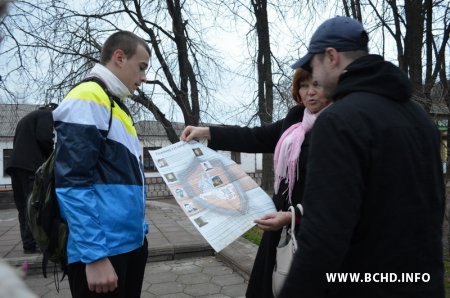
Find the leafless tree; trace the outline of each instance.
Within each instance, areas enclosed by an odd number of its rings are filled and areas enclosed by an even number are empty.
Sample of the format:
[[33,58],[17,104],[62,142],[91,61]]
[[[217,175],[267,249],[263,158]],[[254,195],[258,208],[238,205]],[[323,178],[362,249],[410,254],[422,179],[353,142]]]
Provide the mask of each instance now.
[[[431,110],[432,102],[430,96],[430,91],[436,84],[440,74],[445,70],[445,58],[450,32],[449,21],[450,13],[449,2],[441,0],[403,1],[390,0],[376,1],[369,0],[365,1],[343,0],[344,12],[349,16],[359,18],[374,31],[381,29],[383,33],[387,31],[387,36],[383,34],[381,42],[384,46],[389,40],[394,42],[396,50],[396,57],[399,66],[409,77],[414,86],[415,98],[419,99],[427,111]],[[440,81],[445,84],[446,80]],[[351,11],[348,7],[352,7]]]
[[7,49],[0,53],[2,57],[15,57],[11,62],[17,66],[6,65],[10,72],[2,74],[3,82],[0,88],[7,94],[16,96],[12,101],[18,101],[17,94],[8,90],[17,89],[20,80],[21,90],[26,87],[28,96],[42,93],[40,86],[46,86],[46,100],[61,99],[68,89],[81,79],[98,60],[102,41],[112,32],[125,29],[135,32],[149,42],[153,51],[152,66],[146,86],[139,90],[131,99],[153,113],[154,117],[162,123],[170,140],[175,143],[179,137],[172,128],[171,118],[164,113],[170,105],[180,111],[186,125],[199,125],[202,106],[207,108],[213,81],[219,80],[220,60],[214,56],[214,51],[203,39],[204,30],[201,26],[201,14],[191,7],[195,5],[201,6],[202,2],[191,1],[190,6],[185,2],[178,0],[139,1],[113,0],[86,2],[85,6],[75,5],[68,5],[67,1],[55,0],[41,0],[37,5],[30,1],[17,1],[14,5],[13,14],[7,18],[2,26],[9,40]]

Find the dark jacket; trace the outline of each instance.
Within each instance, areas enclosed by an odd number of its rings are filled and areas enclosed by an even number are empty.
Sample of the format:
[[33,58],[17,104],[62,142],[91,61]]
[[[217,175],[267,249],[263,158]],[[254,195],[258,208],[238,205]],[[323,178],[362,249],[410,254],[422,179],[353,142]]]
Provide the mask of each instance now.
[[[279,139],[286,129],[292,125],[302,121],[304,108],[299,106],[292,108],[284,119],[267,126],[251,128],[243,127],[210,127],[211,139],[207,145],[216,150],[225,150],[238,152],[259,153],[273,153]],[[277,231],[264,232],[261,241],[255,260],[246,294],[246,298],[272,298],[272,275],[275,263],[276,247],[280,239],[281,230]],[[292,197],[293,204],[301,203],[303,195],[305,180],[306,163],[309,147],[309,133],[307,133],[301,148],[301,152],[298,163],[299,174],[299,178],[294,185]],[[287,211],[289,204],[287,198],[286,184],[282,180],[278,193],[272,196],[277,210]]]
[[14,168],[18,168],[30,171],[31,172],[35,172],[38,168],[50,155],[53,149],[53,124],[52,111],[45,109],[40,109],[31,112],[22,118],[18,123],[15,132],[13,147],[13,149],[6,172],[9,173]]
[[[312,131],[304,197],[304,212],[298,238],[299,249],[285,287],[281,297],[384,297],[444,297],[443,279],[442,230],[445,197],[443,176],[439,150],[440,146],[440,137],[435,125],[422,107],[410,100],[411,85],[407,77],[396,67],[379,56],[369,55],[353,61],[341,76],[335,93],[335,103],[319,116]],[[358,282],[327,282],[327,273],[359,273]],[[400,279],[407,274],[420,274],[420,282],[400,282],[393,277]],[[381,282],[364,282],[366,275]],[[376,274],[391,274],[387,280]]]

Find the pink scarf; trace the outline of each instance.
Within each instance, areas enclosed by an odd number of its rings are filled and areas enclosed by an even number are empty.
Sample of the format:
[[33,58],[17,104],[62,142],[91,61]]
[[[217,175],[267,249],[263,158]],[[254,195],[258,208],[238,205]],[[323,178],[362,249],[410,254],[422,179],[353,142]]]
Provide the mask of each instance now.
[[288,186],[288,201],[292,204],[291,198],[294,185],[298,178],[298,160],[300,155],[302,143],[303,143],[306,133],[311,130],[317,117],[323,109],[315,114],[311,114],[309,110],[305,108],[302,122],[297,123],[291,126],[283,133],[276,146],[274,156],[274,165],[275,179],[274,186],[275,194],[277,194],[282,180],[285,179]]

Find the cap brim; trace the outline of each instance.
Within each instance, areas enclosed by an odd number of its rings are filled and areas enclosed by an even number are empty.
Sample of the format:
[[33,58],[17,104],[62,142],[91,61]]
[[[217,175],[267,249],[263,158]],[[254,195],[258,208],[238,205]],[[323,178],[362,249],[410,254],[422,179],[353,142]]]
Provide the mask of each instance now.
[[310,62],[314,54],[310,53],[308,53],[293,64],[291,66],[292,69],[302,68],[306,70],[310,70]]

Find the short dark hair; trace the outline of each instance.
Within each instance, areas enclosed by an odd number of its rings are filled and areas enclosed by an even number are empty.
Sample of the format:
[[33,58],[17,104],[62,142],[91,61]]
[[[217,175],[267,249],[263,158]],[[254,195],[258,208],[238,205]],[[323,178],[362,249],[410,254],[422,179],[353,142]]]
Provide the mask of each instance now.
[[355,51],[352,51],[342,52],[347,58],[353,61],[363,56],[365,56],[369,54],[369,52],[364,50],[359,50]]
[[[365,50],[358,50],[354,51],[350,51],[340,52],[338,53],[342,54],[352,61],[353,61],[361,57],[365,56],[369,54],[369,52]],[[315,54],[320,61],[323,62],[325,55],[324,53],[318,53],[320,54]]]
[[113,54],[117,49],[122,49],[128,59],[135,54],[138,45],[142,45],[146,50],[150,56],[151,54],[150,49],[146,41],[140,37],[133,33],[128,31],[119,31],[108,37],[103,46],[101,51],[100,64],[104,65],[109,62]]

